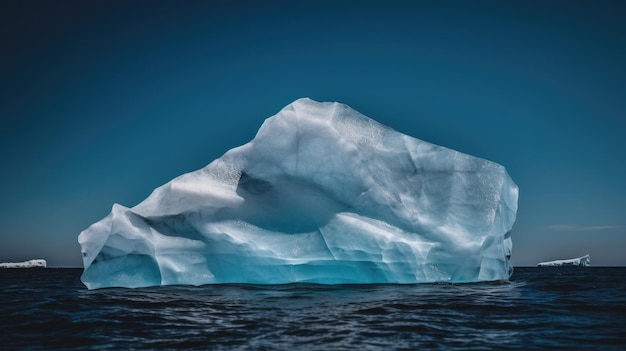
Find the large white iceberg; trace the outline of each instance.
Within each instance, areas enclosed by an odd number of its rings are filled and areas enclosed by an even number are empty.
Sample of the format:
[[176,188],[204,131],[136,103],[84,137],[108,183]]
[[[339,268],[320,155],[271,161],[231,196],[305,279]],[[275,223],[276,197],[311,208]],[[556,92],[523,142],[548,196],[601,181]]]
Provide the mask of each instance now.
[[46,268],[47,264],[47,262],[43,259],[32,259],[34,260],[30,260],[21,262],[12,262],[0,263],[0,268]]
[[541,267],[556,266],[590,266],[590,256],[588,253],[587,255],[577,258],[558,260],[543,262],[538,263],[537,266]]
[[229,151],[202,169],[178,177],[158,188],[144,201],[132,208],[114,204],[110,214],[81,233],[79,237],[84,264],[83,282],[89,289],[115,286],[134,287],[174,284],[248,283],[265,284],[304,282],[329,284],[365,283],[467,282],[505,280],[513,273],[509,260],[512,248],[510,233],[516,216],[518,188],[501,165],[413,138],[378,123],[340,103],[321,103],[305,98],[296,101],[265,121],[252,141]]

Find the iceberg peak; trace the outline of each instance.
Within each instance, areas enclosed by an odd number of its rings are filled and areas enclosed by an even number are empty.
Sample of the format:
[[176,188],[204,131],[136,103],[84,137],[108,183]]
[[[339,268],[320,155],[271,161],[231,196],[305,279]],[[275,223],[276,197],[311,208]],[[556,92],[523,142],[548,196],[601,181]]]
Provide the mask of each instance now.
[[132,287],[175,284],[249,283],[272,284],[303,282],[331,284],[364,283],[476,282],[508,279],[513,271],[509,260],[512,249],[510,233],[516,216],[518,189],[501,165],[413,138],[381,124],[340,103],[322,102],[301,98],[288,105],[275,115],[265,120],[252,141],[229,151],[202,169],[182,175],[154,190],[148,198],[130,209],[116,204],[108,216],[88,228],[79,235],[84,265],[83,282],[89,289],[115,286]]

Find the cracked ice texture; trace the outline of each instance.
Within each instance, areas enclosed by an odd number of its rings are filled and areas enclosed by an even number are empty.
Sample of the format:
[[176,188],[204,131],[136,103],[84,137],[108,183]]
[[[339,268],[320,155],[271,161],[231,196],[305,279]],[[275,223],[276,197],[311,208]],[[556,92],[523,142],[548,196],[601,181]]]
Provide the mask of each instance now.
[[231,150],[202,169],[180,176],[153,191],[149,197],[132,209],[115,204],[110,214],[81,233],[79,237],[84,263],[83,283],[90,289],[115,286],[134,287],[175,284],[251,283],[266,284],[305,282],[329,284],[348,283],[391,283],[505,281],[513,273],[509,260],[512,248],[510,233],[516,216],[518,188],[501,165],[416,139],[400,133],[373,120],[340,103],[318,102],[304,98],[296,101],[265,121],[251,142]]

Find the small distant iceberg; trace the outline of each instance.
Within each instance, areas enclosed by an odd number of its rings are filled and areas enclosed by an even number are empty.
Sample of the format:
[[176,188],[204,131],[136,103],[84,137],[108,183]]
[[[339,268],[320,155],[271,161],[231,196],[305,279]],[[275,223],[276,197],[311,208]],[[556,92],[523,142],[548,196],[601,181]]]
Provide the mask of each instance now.
[[537,267],[547,267],[570,266],[576,266],[583,267],[590,266],[590,254],[578,258],[558,260],[537,263]]
[[47,264],[46,260],[42,259],[32,259],[34,260],[30,260],[22,262],[14,262],[0,263],[0,268],[46,268]]

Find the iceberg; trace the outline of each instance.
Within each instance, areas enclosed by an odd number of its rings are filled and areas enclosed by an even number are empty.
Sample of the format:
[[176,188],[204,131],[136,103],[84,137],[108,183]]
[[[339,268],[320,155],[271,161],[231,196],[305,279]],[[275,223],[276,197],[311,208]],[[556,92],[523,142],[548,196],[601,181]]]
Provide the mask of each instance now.
[[590,256],[588,253],[587,255],[577,258],[558,260],[537,263],[538,267],[561,266],[578,266],[583,267],[590,266]]
[[326,284],[466,282],[507,280],[513,272],[510,257],[512,250],[511,232],[517,210],[518,188],[501,165],[410,137],[383,125],[340,103],[318,102],[304,98],[291,103],[275,115],[265,120],[252,141],[229,151],[203,168],[180,176],[157,188],[142,202],[131,208],[114,203],[109,215],[80,233],[78,240],[81,247],[84,269],[81,280],[90,289],[110,287],[139,287],[178,284],[195,285],[226,283],[279,284],[298,282]]
[[32,259],[34,260],[30,260],[22,262],[12,262],[0,263],[0,268],[46,268],[47,264],[47,262],[43,259]]

